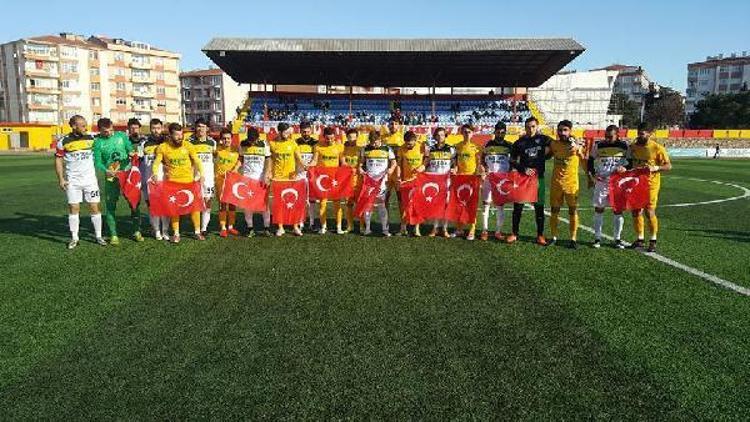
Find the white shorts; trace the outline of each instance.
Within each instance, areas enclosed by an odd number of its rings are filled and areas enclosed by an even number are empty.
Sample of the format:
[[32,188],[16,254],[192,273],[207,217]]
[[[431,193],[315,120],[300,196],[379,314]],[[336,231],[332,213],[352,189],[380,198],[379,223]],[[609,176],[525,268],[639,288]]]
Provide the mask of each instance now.
[[604,208],[609,207],[609,180],[601,181],[597,180],[594,186],[592,200],[592,205],[596,208]]
[[83,200],[87,203],[100,203],[100,190],[97,182],[93,182],[88,184],[69,184],[66,190],[66,193],[68,204],[80,204]]
[[202,185],[202,194],[204,199],[210,199],[214,197],[215,193],[215,180],[213,175],[210,177],[205,177],[204,181]]

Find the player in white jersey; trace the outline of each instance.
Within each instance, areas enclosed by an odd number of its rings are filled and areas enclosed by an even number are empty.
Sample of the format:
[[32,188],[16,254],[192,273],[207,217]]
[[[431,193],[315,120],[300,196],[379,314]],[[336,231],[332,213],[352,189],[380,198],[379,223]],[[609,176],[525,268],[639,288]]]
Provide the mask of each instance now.
[[199,118],[194,122],[195,132],[189,141],[202,165],[203,169],[204,180],[202,185],[203,189],[203,198],[205,202],[205,210],[201,215],[201,234],[205,237],[207,234],[207,230],[211,215],[212,200],[214,196],[215,190],[214,155],[217,148],[217,144],[215,140],[208,135],[208,123],[205,119]]
[[[449,174],[455,174],[457,170],[456,163],[456,152],[455,148],[445,143],[446,137],[446,132],[444,128],[439,127],[434,130],[433,137],[435,142],[432,147],[427,147],[425,154],[426,159],[425,166],[425,173],[442,175]],[[444,237],[449,238],[448,227],[448,219],[434,220],[432,229],[428,236],[434,238],[437,234],[438,228],[442,226],[442,232]],[[450,179],[446,188],[450,189]]]
[[[299,179],[307,179],[307,172],[306,168],[312,163],[317,142],[312,136],[312,125],[308,122],[302,122],[300,125],[300,131],[301,137],[296,140],[303,166],[298,168],[297,177]],[[308,215],[310,232],[314,229],[314,219],[317,214],[316,207],[317,201],[309,201],[308,206]],[[304,229],[304,221],[301,221],[300,229]]]
[[[588,186],[593,189],[592,204],[595,208],[594,219],[595,241],[592,247],[599,248],[601,243],[604,210],[609,204],[609,179],[611,174],[615,172],[624,172],[630,165],[630,152],[628,144],[618,138],[619,127],[611,125],[606,128],[604,140],[596,142],[590,152],[588,160]],[[614,215],[614,230],[615,248],[624,249],[621,236],[624,220],[622,213],[618,211]]]
[[[369,133],[369,142],[367,146],[363,148],[361,153],[359,173],[367,175],[373,179],[380,180],[380,189],[375,202],[375,206],[378,210],[383,235],[387,237],[391,236],[388,226],[388,213],[385,201],[387,190],[387,182],[389,177],[393,174],[396,169],[397,164],[394,152],[391,148],[383,144],[380,133],[374,130]],[[365,229],[362,235],[367,235],[371,234],[371,210],[362,215],[365,223]]]
[[[492,202],[492,188],[487,175],[491,173],[507,173],[511,170],[510,163],[510,155],[512,144],[505,140],[506,130],[506,124],[503,122],[499,122],[495,125],[494,138],[485,145],[482,155],[483,159],[482,168],[483,172],[482,177],[482,198],[483,204],[481,240],[488,240],[489,236],[488,230],[490,209]],[[499,240],[505,239],[502,229],[504,221],[504,205],[497,205],[496,214],[495,238]]]
[[[267,142],[260,139],[260,134],[256,128],[249,128],[247,132],[247,139],[241,142],[239,151],[241,164],[240,169],[241,174],[255,180],[261,181],[269,186],[271,179],[271,153],[270,146]],[[270,202],[267,202],[267,208],[262,214],[264,229],[262,233],[265,236],[271,236],[270,227]],[[252,212],[245,210],[244,215],[248,230],[248,237],[255,236],[255,230]]]
[[78,246],[79,240],[80,204],[83,200],[89,204],[91,219],[95,232],[96,243],[104,247],[107,243],[102,237],[102,218],[99,206],[100,200],[100,192],[94,164],[93,150],[94,138],[86,132],[87,121],[80,115],[74,115],[69,122],[72,132],[58,141],[55,154],[55,169],[60,189],[66,192],[69,209],[68,221],[71,234],[71,240],[68,244],[68,249],[72,249]]

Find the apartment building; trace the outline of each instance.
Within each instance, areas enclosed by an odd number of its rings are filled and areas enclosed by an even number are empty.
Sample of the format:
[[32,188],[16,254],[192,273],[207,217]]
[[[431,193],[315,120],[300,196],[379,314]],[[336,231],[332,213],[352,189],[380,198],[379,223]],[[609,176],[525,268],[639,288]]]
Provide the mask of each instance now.
[[207,120],[212,127],[220,127],[228,125],[237,114],[237,109],[243,105],[251,88],[250,84],[238,84],[219,68],[210,68],[180,73],[184,118],[185,125],[192,125],[199,117]]
[[705,61],[688,64],[688,71],[685,108],[688,115],[695,110],[695,104],[710,94],[720,94],[737,93],[741,91],[750,89],[750,55],[747,50],[739,54],[708,56]]

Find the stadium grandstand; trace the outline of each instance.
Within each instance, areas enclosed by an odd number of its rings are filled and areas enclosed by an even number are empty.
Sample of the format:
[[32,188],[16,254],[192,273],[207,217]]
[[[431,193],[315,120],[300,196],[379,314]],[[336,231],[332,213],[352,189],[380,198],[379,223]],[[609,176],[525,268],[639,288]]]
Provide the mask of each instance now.
[[[585,48],[571,39],[266,39],[218,38],[210,41],[202,51],[237,82],[263,86],[263,92],[252,92],[240,113],[242,124],[272,127],[277,121],[308,121],[315,124],[344,126],[381,125],[395,119],[408,126],[455,126],[466,123],[489,127],[499,121],[519,125],[531,115],[536,115],[534,106],[527,101],[524,88],[539,86],[583,52]],[[305,92],[281,91],[278,86],[315,87]],[[450,94],[466,87],[491,87],[474,90],[483,94]],[[332,94],[327,91],[330,86],[347,86],[348,92]],[[425,87],[427,92],[418,94],[410,89],[395,89],[391,87]]]

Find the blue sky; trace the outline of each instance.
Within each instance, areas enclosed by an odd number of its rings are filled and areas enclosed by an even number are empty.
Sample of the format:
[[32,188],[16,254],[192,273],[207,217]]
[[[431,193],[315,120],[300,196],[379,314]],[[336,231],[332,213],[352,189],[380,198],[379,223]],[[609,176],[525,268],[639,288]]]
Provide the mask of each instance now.
[[642,65],[657,82],[684,90],[686,83],[686,64],[719,53],[750,51],[750,0],[682,1],[653,1],[631,0],[609,2],[588,0],[572,1],[497,1],[443,0],[319,1],[268,0],[262,1],[142,1],[138,0],[105,2],[84,0],[65,2],[40,0],[6,2],[2,9],[4,17],[0,30],[0,43],[31,36],[67,31],[86,34],[102,34],[145,42],[183,54],[183,70],[207,66],[210,62],[199,50],[214,36],[278,37],[433,37],[437,38],[486,37],[573,37],[588,49],[569,66],[574,69],[589,69],[615,63]]

